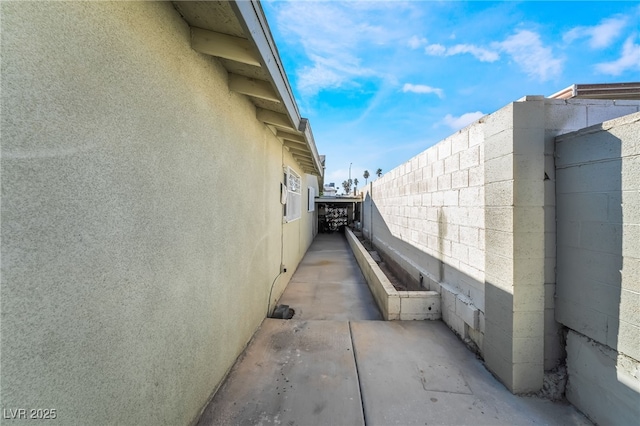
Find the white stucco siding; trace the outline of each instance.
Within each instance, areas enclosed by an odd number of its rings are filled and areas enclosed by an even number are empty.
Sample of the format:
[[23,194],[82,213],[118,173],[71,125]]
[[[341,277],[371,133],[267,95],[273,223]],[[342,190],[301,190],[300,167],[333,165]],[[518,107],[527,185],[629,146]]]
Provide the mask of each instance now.
[[[306,248],[298,238],[287,244],[292,264],[288,273],[280,276],[282,219],[281,193],[283,146],[255,116],[255,108],[246,97],[229,91],[226,72],[217,60],[191,50],[188,26],[169,3],[2,2],[2,18],[2,382],[2,408],[57,408],[57,419],[49,424],[189,424],[197,415],[266,314],[270,285],[283,288]],[[292,229],[308,225],[300,220]]]

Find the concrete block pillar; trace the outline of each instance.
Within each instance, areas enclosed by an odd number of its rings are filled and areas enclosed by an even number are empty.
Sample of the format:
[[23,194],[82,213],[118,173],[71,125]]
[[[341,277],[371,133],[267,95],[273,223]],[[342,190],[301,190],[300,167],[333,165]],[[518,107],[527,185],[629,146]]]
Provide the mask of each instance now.
[[514,393],[537,391],[542,387],[544,370],[544,264],[545,260],[544,241],[544,101],[542,97],[527,97],[504,108],[488,117],[485,126],[485,230],[486,244],[485,267],[485,321],[484,354],[487,367]]

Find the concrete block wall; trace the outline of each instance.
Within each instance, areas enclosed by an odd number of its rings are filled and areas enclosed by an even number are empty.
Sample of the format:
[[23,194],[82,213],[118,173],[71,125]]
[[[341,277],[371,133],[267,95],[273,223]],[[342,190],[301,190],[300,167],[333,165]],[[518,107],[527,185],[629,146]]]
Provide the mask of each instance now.
[[[441,292],[441,284],[453,297],[443,299],[442,314],[447,324],[463,338],[472,338],[478,346],[482,346],[482,331],[478,319],[484,309],[484,143],[483,121],[480,120],[425,151],[387,174],[366,189],[363,208],[363,232],[373,240],[376,246],[418,281],[422,275],[423,287]],[[466,303],[456,305],[455,298],[460,298]]]
[[612,119],[634,113],[638,111],[640,102],[635,100],[627,100],[617,101],[609,100],[575,99],[567,100],[545,99],[545,106],[545,279],[545,369],[549,370],[565,359],[564,344],[558,344],[564,341],[562,326],[555,319],[555,307],[556,245],[556,175],[555,168],[556,136],[572,132],[601,123],[606,120]]
[[492,370],[513,392],[528,392],[540,389],[544,372],[563,362],[565,357],[563,327],[555,320],[556,266],[556,208],[555,137],[607,118],[623,116],[638,109],[639,101],[575,100],[554,100],[536,96],[528,96],[484,118],[444,140],[373,182],[366,188],[362,212],[363,229],[377,247],[414,276],[423,276],[425,287],[441,292],[443,320],[459,335],[474,342]]
[[632,114],[556,138],[557,247],[556,319],[570,329],[567,346],[567,363],[569,376],[567,397],[599,424],[630,424],[640,416],[640,178],[640,112]]
[[486,208],[485,331],[483,351],[487,367],[500,377],[508,388],[516,393],[536,391],[542,387],[544,368],[544,134],[544,119],[545,105],[543,97],[530,97],[509,105],[487,118],[485,128],[485,200]]

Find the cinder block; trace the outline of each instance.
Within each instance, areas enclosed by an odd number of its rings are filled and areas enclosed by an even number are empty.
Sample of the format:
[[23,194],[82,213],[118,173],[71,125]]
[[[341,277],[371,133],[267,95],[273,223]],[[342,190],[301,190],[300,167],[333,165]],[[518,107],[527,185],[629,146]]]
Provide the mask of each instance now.
[[624,258],[624,261],[621,273],[621,288],[639,293],[640,293],[640,259]]
[[586,105],[569,105],[563,102],[562,104],[552,103],[547,101],[545,111],[545,127],[551,129],[563,130],[563,133],[587,127],[587,110]]
[[447,157],[451,155],[451,140],[449,139],[445,139],[436,145],[438,150],[438,160],[442,160]]
[[[625,190],[622,180],[624,175],[620,161],[603,161],[605,162],[593,163],[579,167],[559,168],[556,172],[556,194],[584,192],[607,192]],[[638,183],[628,182],[632,187]],[[633,174],[631,170],[627,177]],[[607,179],[602,178],[607,175]]]
[[[486,282],[504,289],[513,287],[514,262],[512,258],[495,254],[489,251],[485,252],[485,265],[484,269]],[[473,259],[472,254],[473,250],[470,248],[470,261]],[[485,304],[487,299],[485,295]]]
[[478,229],[474,227],[460,226],[459,231],[460,242],[468,247],[473,247],[478,248]]
[[[586,336],[603,344],[607,343],[607,315],[585,306],[576,304],[572,300],[562,297],[556,297],[556,320],[566,326]],[[559,282],[557,289],[562,286]]]
[[[624,320],[609,316],[610,324],[608,336],[609,340],[608,342],[609,346],[615,347],[618,351],[636,360],[640,359],[640,339],[637,338],[640,334],[640,327],[637,323],[633,324]],[[640,388],[640,383],[638,387]]]
[[545,155],[525,155],[515,154],[512,159],[513,163],[513,176],[515,179],[538,180],[545,180]]
[[[512,245],[514,258],[523,260],[532,259],[539,263],[539,265],[542,269],[544,256],[544,233],[540,232],[514,232],[512,238]],[[543,272],[541,268],[540,276],[542,282]]]
[[505,181],[503,182],[487,182],[485,186],[485,206],[510,206],[514,205],[514,183],[510,181]]
[[455,242],[453,243],[452,244],[452,256],[458,260],[459,262],[467,264],[468,262],[468,247],[462,244]]
[[469,145],[469,134],[468,129],[466,129],[459,131],[450,137],[451,141],[451,149],[453,154],[463,151],[467,149]]
[[[618,159],[621,155],[621,142],[618,138],[612,137],[601,130],[600,132],[592,133],[575,132],[558,138],[558,143],[556,143],[556,155],[563,160],[561,165],[574,164],[581,164],[608,159]],[[571,163],[567,163],[567,158],[571,158]]]
[[[621,184],[620,188],[624,191],[629,190],[640,190],[640,155],[630,157],[626,157],[622,160],[621,175]],[[640,143],[637,150],[637,154],[640,154]]]
[[478,187],[469,187],[467,188],[461,188],[459,191],[459,205],[472,207],[473,206],[484,206],[484,197],[481,196],[481,189]]
[[445,159],[444,160],[445,173],[452,173],[460,169],[459,163],[460,155],[461,154],[455,153],[457,154],[453,154]]
[[485,229],[506,232],[513,232],[515,227],[514,222],[514,207],[486,207],[485,212]]
[[[542,340],[544,336],[544,309],[537,310],[539,311],[525,312],[517,311],[513,313],[513,334],[514,338],[536,338],[540,340],[540,346],[542,346]],[[540,354],[540,362],[542,362],[542,348]],[[518,292],[517,287],[514,293]],[[539,305],[542,309],[542,304]]]
[[514,252],[514,233],[493,230],[487,229],[485,232],[485,240],[487,248],[487,253],[494,253],[506,257],[513,258]]
[[640,327],[640,294],[624,289],[622,289],[619,298],[619,317],[623,320],[637,327]]
[[481,271],[485,271],[485,251],[480,249],[472,248],[474,247],[468,247],[468,264],[474,268]]
[[469,169],[469,186],[480,186],[484,184],[484,168],[481,166],[474,166]]
[[514,146],[513,142],[514,132],[512,128],[506,128],[493,135],[486,137],[484,144],[484,150],[482,150],[484,157],[484,161],[500,157],[514,153]]
[[459,192],[458,190],[447,190],[449,191],[444,191],[444,205],[447,206],[458,206],[458,202]]
[[459,317],[454,313],[449,316],[449,322],[447,323],[450,328],[460,336],[464,339],[464,338],[468,337],[465,326],[465,322]]
[[516,206],[544,206],[544,181],[541,179],[534,180],[520,179],[514,180],[513,197],[513,201]]
[[516,155],[521,155],[544,156],[545,146],[545,132],[544,125],[540,127],[528,128],[514,128],[513,133],[513,153]]
[[544,258],[540,257],[541,258],[518,258],[514,259],[514,272],[513,277],[514,283],[519,283],[523,285],[542,285],[544,282]]
[[467,299],[459,296],[456,300],[456,315],[462,319],[466,324],[475,329],[479,329],[478,309],[473,305],[471,301]]
[[[580,221],[600,221],[604,222],[609,220],[609,193],[597,193],[589,192],[587,193],[578,193],[560,194],[557,198],[557,207],[563,216],[573,218]],[[617,220],[622,219],[618,216]]]
[[630,114],[637,112],[637,106],[613,105],[608,105],[604,106],[600,105],[587,105],[587,126],[599,124],[605,121],[610,120]]
[[640,101],[636,100],[614,100],[614,105],[619,106],[635,106],[637,111],[639,107],[640,109]]
[[485,126],[484,121],[487,117],[482,117],[481,121],[473,123],[472,125],[467,128],[468,132],[469,146],[470,147],[481,145],[484,141],[485,134],[484,127]]
[[[538,363],[518,363],[513,365],[513,380],[512,391],[515,393],[523,393],[536,392],[542,389],[544,376],[544,365],[543,361]],[[541,349],[543,346],[541,343],[540,345]]]
[[539,233],[541,234],[545,232],[545,216],[544,207],[540,206],[533,207],[529,206],[518,207],[513,208],[513,232],[522,232]]
[[541,369],[544,362],[544,344],[543,337],[518,337],[517,332],[513,340],[513,358],[514,364],[530,363],[535,364]]
[[510,103],[501,109],[485,117],[483,129],[486,143],[488,138],[493,136],[501,132],[506,129],[513,129],[514,111],[514,104]]
[[516,280],[514,287],[513,302],[515,312],[516,311],[523,311],[542,312],[545,307],[545,287],[542,283],[531,285],[523,285]]
[[[502,348],[498,348],[493,345],[490,339],[485,331],[483,349],[484,349],[483,354],[486,367],[497,376],[506,387],[511,390],[512,386],[513,373],[511,361],[510,359],[508,360],[503,357],[504,352],[503,352]],[[511,352],[507,352],[508,355]]]
[[438,176],[437,181],[438,190],[440,191],[445,190],[451,189],[451,174],[446,174]]
[[[636,250],[636,256],[633,255],[633,251],[634,243],[628,241],[627,237],[623,238],[623,226],[615,223],[593,222],[585,222],[580,223],[580,247],[589,250],[611,253],[612,254],[620,253],[620,248],[625,251],[623,244],[631,251],[629,255],[636,258],[640,257],[640,250]],[[628,230],[632,230],[632,226],[624,226],[624,231],[626,235]],[[636,232],[629,232],[629,237],[636,234],[640,239],[640,233]],[[635,248],[640,249],[640,247]]]
[[468,148],[463,151],[459,153],[459,169],[465,169],[479,165],[480,156],[480,152],[481,146],[477,145],[476,146]]
[[432,172],[432,177],[438,177],[444,174],[444,162],[443,160],[439,160],[432,163],[431,162]]
[[[485,323],[485,333],[484,337],[485,351],[485,361],[490,370],[499,375],[505,385],[509,386],[511,377],[511,373],[513,361],[513,353],[512,349],[513,345],[511,334],[510,332],[488,318]],[[503,365],[491,365],[492,361],[499,362]],[[508,370],[509,374],[505,374]]]
[[468,170],[462,170],[452,173],[452,188],[459,188],[468,187],[469,183],[469,175]]
[[[436,319],[433,317],[439,317],[441,312],[440,305],[440,297],[436,294],[425,294],[419,297],[400,297],[400,320],[429,319]],[[431,293],[429,292],[421,292],[424,293]]]
[[485,166],[484,174],[486,182],[496,182],[512,180],[514,177],[514,159],[512,154],[508,154],[506,155],[486,160],[484,164]]
[[438,159],[438,149],[437,145],[435,145],[426,150],[427,157],[427,161],[430,165],[431,164],[435,163]]
[[485,330],[485,315],[483,311],[479,311],[478,316],[479,321],[479,325],[478,330],[482,333],[484,334]]
[[640,416],[640,405],[638,405],[638,395],[640,388],[637,378],[631,372],[631,368],[624,368],[629,359],[618,354],[605,346],[599,345],[576,333],[569,331],[567,338],[567,363],[569,378],[567,389],[567,397],[569,401],[599,424],[635,424]]

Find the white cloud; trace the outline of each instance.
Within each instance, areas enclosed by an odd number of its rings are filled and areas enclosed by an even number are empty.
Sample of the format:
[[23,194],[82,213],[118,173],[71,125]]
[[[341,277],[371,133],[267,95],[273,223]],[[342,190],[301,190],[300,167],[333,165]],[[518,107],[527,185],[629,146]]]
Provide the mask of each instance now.
[[443,56],[445,55],[447,50],[443,45],[437,44],[432,44],[425,47],[425,53],[435,56]]
[[493,62],[499,59],[499,54],[495,51],[468,44],[458,44],[448,48],[439,44],[432,44],[425,47],[425,52],[430,55],[437,56],[451,56],[460,54],[469,53],[482,62]]
[[[366,55],[374,45],[377,50],[381,46],[395,46],[400,43],[426,43],[426,40],[416,37],[414,41],[410,34],[414,29],[397,25],[397,15],[387,12],[392,6],[382,2],[351,2],[347,3],[329,2],[301,2],[278,2],[276,9],[276,22],[279,29],[285,37],[302,48],[307,59],[306,63],[301,62],[295,72],[298,76],[298,87],[304,95],[314,95],[324,89],[357,86],[360,79],[373,77],[385,80],[394,73],[383,73]],[[412,5],[400,5],[393,10],[410,8]]]
[[442,123],[448,126],[453,130],[457,130],[461,129],[474,122],[485,115],[487,115],[479,111],[474,112],[466,113],[458,117],[448,114],[443,118]]
[[472,45],[466,44],[459,44],[447,49],[446,55],[448,56],[465,53],[470,53],[475,57],[482,62],[493,62],[499,59],[499,54],[494,51]]
[[603,19],[599,25],[587,27],[588,26],[583,26],[575,27],[563,35],[563,40],[568,43],[570,43],[580,38],[589,38],[589,43],[590,47],[596,49],[608,47],[621,33],[627,23],[627,19],[620,17]]
[[521,30],[510,36],[502,42],[493,44],[501,50],[507,52],[522,69],[526,73],[532,77],[537,77],[543,81],[548,80],[561,74],[563,65],[563,60],[554,56],[552,49],[543,45],[539,34],[528,30]]
[[444,98],[444,93],[442,89],[429,86],[425,85],[417,85],[406,83],[403,87],[402,91],[406,93],[407,92],[415,93],[420,94],[436,94],[440,98]]
[[634,36],[631,36],[625,41],[621,57],[618,60],[611,62],[600,63],[596,65],[596,70],[601,73],[612,75],[619,75],[627,70],[640,70],[640,45],[634,43]]
[[409,39],[407,43],[410,48],[412,49],[416,49],[423,45],[427,44],[427,39],[422,37],[418,37],[414,35]]

